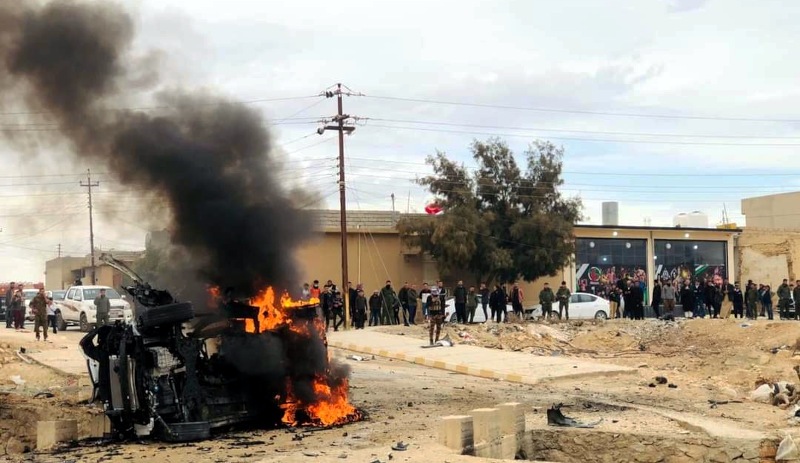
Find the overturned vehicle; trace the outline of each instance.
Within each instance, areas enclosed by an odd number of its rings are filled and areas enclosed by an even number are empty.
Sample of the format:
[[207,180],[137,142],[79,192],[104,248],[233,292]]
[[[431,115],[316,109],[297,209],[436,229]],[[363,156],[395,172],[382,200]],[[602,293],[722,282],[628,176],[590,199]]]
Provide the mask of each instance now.
[[244,423],[256,426],[297,425],[331,426],[357,420],[361,414],[347,400],[348,385],[346,368],[329,363],[323,327],[316,315],[316,301],[294,302],[285,297],[277,299],[270,288],[251,300],[240,301],[229,297],[217,297],[216,311],[197,317],[191,303],[175,301],[169,292],[152,288],[123,263],[105,254],[101,259],[129,276],[135,284],[124,288],[136,301],[135,323],[97,326],[80,341],[94,387],[92,400],[102,402],[115,438],[139,438],[149,436],[171,441],[208,439],[214,429]]

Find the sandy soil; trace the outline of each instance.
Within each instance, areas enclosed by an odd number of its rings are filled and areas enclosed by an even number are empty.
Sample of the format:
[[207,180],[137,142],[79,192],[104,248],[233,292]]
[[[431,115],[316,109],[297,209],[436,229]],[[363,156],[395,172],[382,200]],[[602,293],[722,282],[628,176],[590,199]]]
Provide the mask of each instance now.
[[[735,321],[693,320],[670,323],[654,321],[573,322],[552,324],[447,326],[447,333],[458,342],[541,355],[573,356],[637,367],[638,376],[562,380],[531,386],[475,378],[392,360],[375,358],[359,362],[344,359],[346,352],[334,351],[335,356],[352,365],[351,400],[369,415],[367,420],[342,427],[319,431],[277,429],[229,432],[205,443],[174,445],[152,442],[83,446],[62,452],[36,454],[34,462],[154,460],[179,462],[200,461],[339,461],[345,458],[357,461],[389,460],[390,451],[395,462],[431,461],[430,452],[443,451],[435,443],[437,418],[444,415],[463,413],[471,409],[509,401],[525,402],[529,427],[545,426],[544,409],[550,404],[562,401],[571,405],[567,414],[589,421],[603,417],[602,431],[665,434],[687,432],[671,420],[645,415],[631,409],[605,406],[609,402],[651,405],[702,416],[723,418],[743,427],[764,430],[788,429],[787,411],[747,399],[757,381],[783,379],[799,383],[793,368],[800,360],[792,351],[800,332],[800,323],[759,321],[743,326]],[[83,403],[89,395],[88,380],[60,375],[47,368],[23,363],[14,353],[22,344],[0,332],[0,461],[31,461],[25,447],[34,447],[36,420],[69,417],[80,420],[82,430],[98,410]],[[377,328],[383,331],[424,339],[427,335],[422,326]],[[392,452],[390,446],[399,440],[412,444],[408,452]],[[678,387],[648,386],[660,374]],[[53,399],[33,398],[42,389],[54,393]],[[14,385],[9,378],[20,374],[27,382],[22,386]],[[741,401],[711,408],[709,400]],[[459,462],[463,459],[449,453],[442,461]],[[56,346],[33,345],[33,348],[60,348]]]

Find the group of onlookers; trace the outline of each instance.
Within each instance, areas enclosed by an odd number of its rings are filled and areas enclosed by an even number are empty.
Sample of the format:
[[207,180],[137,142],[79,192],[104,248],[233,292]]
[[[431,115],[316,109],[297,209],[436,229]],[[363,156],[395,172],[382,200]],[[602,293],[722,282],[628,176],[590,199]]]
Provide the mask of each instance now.
[[[29,303],[34,323],[34,330],[37,341],[41,339],[40,330],[43,331],[43,337],[46,342],[48,339],[48,327],[51,327],[53,334],[57,333],[55,305],[52,297],[47,297],[42,287]],[[26,311],[25,299],[22,291],[23,285],[18,285],[14,282],[11,282],[5,294],[6,320],[6,328],[9,329],[13,327],[17,332],[25,331]]]
[[[800,280],[791,285],[785,278],[775,293],[768,284],[756,284],[750,279],[743,290],[738,282],[731,284],[726,278],[716,284],[709,280],[697,280],[693,282],[684,282],[680,288],[674,288],[672,282],[668,280],[663,282],[656,280],[653,287],[653,296],[651,305],[656,315],[660,317],[660,309],[663,304],[664,313],[672,313],[677,303],[681,304],[686,317],[728,318],[732,315],[736,318],[756,319],[760,316],[773,320],[773,308],[776,301],[781,319],[799,319],[796,305],[800,298]],[[790,310],[794,304],[794,310]]]

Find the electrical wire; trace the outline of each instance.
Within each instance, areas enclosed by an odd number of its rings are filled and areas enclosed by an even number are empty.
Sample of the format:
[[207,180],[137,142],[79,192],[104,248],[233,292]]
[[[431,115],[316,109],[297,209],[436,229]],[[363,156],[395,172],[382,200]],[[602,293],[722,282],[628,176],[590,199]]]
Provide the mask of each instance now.
[[789,123],[800,122],[800,119],[778,118],[761,118],[739,117],[709,116],[668,114],[638,113],[603,111],[534,107],[530,107],[451,101],[416,98],[398,97],[375,95],[361,95],[365,98],[389,101],[396,101],[470,107],[538,112],[594,115],[616,117],[675,119],[720,121]]

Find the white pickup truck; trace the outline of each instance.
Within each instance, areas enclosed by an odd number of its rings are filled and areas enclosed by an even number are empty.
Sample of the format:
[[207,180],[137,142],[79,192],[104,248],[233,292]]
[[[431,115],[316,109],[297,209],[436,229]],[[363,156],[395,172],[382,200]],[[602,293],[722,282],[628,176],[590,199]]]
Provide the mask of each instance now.
[[66,330],[68,325],[79,325],[81,332],[88,332],[96,323],[96,308],[93,301],[99,294],[101,289],[105,289],[111,307],[109,315],[110,324],[120,320],[124,323],[131,323],[133,319],[133,314],[129,303],[115,289],[105,286],[72,286],[67,291],[64,299],[56,303],[56,314],[58,330]]

